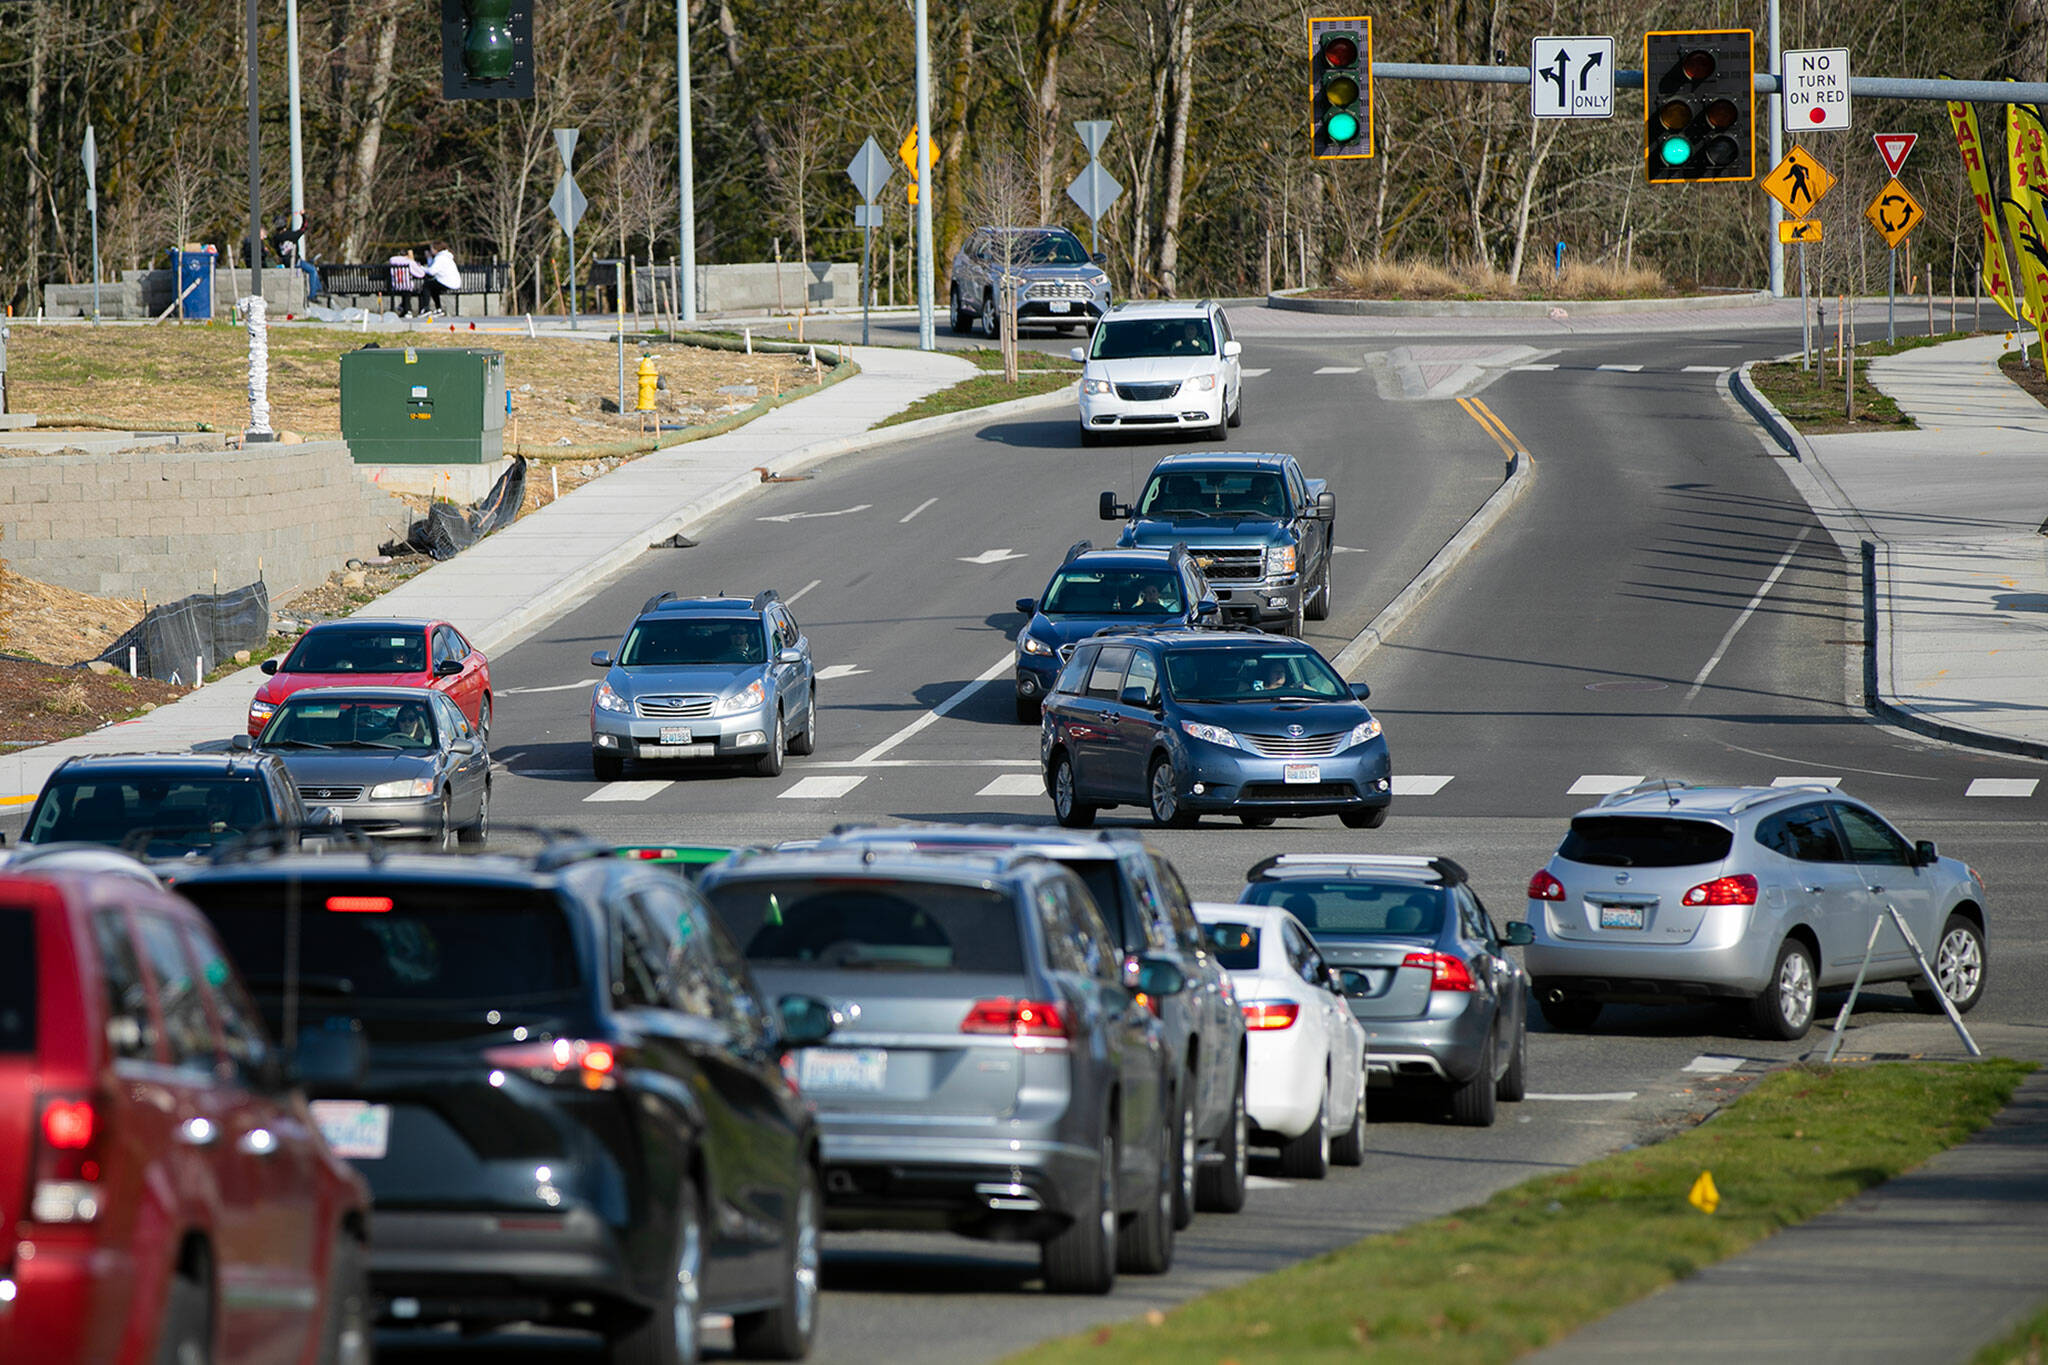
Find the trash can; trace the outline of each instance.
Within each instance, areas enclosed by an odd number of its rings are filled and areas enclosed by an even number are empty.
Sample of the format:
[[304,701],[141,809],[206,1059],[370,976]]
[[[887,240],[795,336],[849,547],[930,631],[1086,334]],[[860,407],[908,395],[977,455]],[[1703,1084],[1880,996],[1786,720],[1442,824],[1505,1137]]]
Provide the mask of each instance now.
[[340,411],[342,434],[356,463],[378,465],[408,464],[429,465],[488,464],[502,459],[507,399],[502,352],[480,349],[369,346],[340,356]]
[[213,276],[216,248],[209,246],[200,250],[182,249],[172,251],[175,258],[175,287],[179,300],[179,316],[184,319],[207,320],[213,318]]

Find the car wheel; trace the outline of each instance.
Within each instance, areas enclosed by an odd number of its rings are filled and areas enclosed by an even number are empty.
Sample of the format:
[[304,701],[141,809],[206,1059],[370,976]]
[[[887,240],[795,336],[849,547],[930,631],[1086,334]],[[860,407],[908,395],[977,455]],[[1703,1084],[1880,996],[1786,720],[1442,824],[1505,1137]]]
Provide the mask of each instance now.
[[736,1354],[750,1359],[799,1360],[810,1354],[816,1330],[818,1293],[821,1273],[821,1223],[820,1198],[816,1174],[807,1165],[800,1176],[780,1301],[771,1309],[734,1316],[733,1330]]
[[1377,829],[1384,825],[1390,810],[1390,806],[1381,806],[1366,810],[1349,810],[1340,812],[1340,819],[1344,827],[1358,829]]
[[1218,1162],[1199,1168],[1196,1179],[1196,1206],[1203,1211],[1237,1213],[1243,1208],[1247,1192],[1249,1132],[1244,1093],[1244,1068],[1241,1058],[1235,1070],[1230,1118],[1217,1147]]
[[328,1298],[321,1342],[320,1365],[370,1365],[373,1348],[373,1322],[366,1254],[360,1240],[342,1232],[336,1236],[330,1255]]
[[786,729],[782,713],[778,708],[768,739],[768,750],[755,761],[754,770],[757,775],[764,777],[775,777],[782,774],[786,749]]
[[592,765],[594,777],[601,782],[616,782],[623,777],[625,769],[625,760],[621,755],[603,750],[592,750]]
[[1330,565],[1327,556],[1311,594],[1304,602],[1303,611],[1306,619],[1320,621],[1329,618],[1331,606],[1329,587]]
[[210,1265],[203,1254],[195,1257],[193,1265],[172,1275],[166,1297],[156,1357],[157,1365],[204,1365],[213,1358],[212,1299]]
[[492,718],[492,697],[486,693],[481,696],[479,703],[479,712],[476,727],[479,735],[487,744]]
[[703,1262],[703,1232],[698,1195],[692,1185],[684,1183],[678,1210],[672,1276],[664,1283],[658,1300],[644,1316],[611,1338],[610,1356],[615,1365],[692,1365],[701,1358],[700,1321]]
[[1196,1128],[1195,1097],[1197,1082],[1191,1073],[1181,1080],[1177,1122],[1173,1136],[1174,1149],[1173,1190],[1173,1228],[1182,1230],[1191,1224],[1196,1210],[1195,1181],[1199,1165]]
[[480,809],[476,820],[458,831],[459,842],[466,845],[482,845],[487,841],[489,830],[491,790],[488,780],[484,787]]
[[438,835],[431,837],[440,852],[450,852],[454,849],[459,833],[458,827],[454,824],[451,793],[445,788],[441,794],[439,809],[439,826]]
[[1280,1169],[1283,1176],[1290,1179],[1323,1179],[1327,1175],[1330,1159],[1329,1118],[1330,1090],[1327,1076],[1317,1113],[1309,1129],[1297,1137],[1285,1140],[1280,1147]]
[[1092,826],[1098,809],[1078,799],[1070,760],[1063,751],[1054,756],[1050,787],[1056,820],[1062,827],[1085,828]]
[[788,742],[788,753],[799,756],[809,756],[815,752],[818,717],[816,687],[813,683],[806,704],[804,722],[800,732]]
[[1302,603],[1298,599],[1289,617],[1278,624],[1278,633],[1289,637],[1298,639],[1302,637],[1304,632],[1304,615]]
[[1242,388],[1240,383],[1235,404],[1230,408],[1227,420],[1228,427],[1237,428],[1242,425],[1243,413],[1243,399]]
[[1272,826],[1275,822],[1276,817],[1271,815],[1245,813],[1237,817],[1246,828],[1266,828]]
[[1114,1287],[1118,1259],[1117,1149],[1114,1137],[1106,1133],[1100,1140],[1098,1175],[1092,1195],[1075,1200],[1075,1217],[1067,1228],[1041,1244],[1041,1270],[1046,1290],[1051,1293],[1105,1295]]
[[1540,1013],[1553,1031],[1564,1033],[1581,1033],[1590,1031],[1602,1012],[1602,1002],[1581,996],[1566,994],[1557,999],[1539,998],[1538,1003]]
[[1527,1045],[1526,1040],[1526,1026],[1517,1027],[1510,1063],[1497,1082],[1496,1095],[1498,1100],[1511,1103],[1523,1101],[1526,1094]]
[[1796,940],[1788,939],[1781,945],[1766,991],[1751,1002],[1751,1022],[1760,1035],[1766,1038],[1787,1041],[1797,1040],[1807,1034],[1813,1019],[1816,993],[1814,964],[1809,950]]
[[1040,702],[1019,696],[1015,700],[1015,719],[1021,724],[1038,724],[1042,716]]
[[1350,1125],[1346,1131],[1335,1138],[1331,1145],[1331,1159],[1334,1164],[1350,1167],[1358,1167],[1364,1165],[1367,1118],[1366,1107],[1366,1087],[1361,1076]]
[[1147,787],[1152,817],[1158,825],[1173,828],[1192,828],[1198,822],[1198,815],[1186,809],[1179,799],[1175,786],[1175,775],[1170,761],[1163,756],[1155,759],[1149,773]]
[[1497,1097],[1495,1069],[1496,1051],[1493,1037],[1490,1033],[1483,1047],[1478,1070],[1468,1081],[1453,1088],[1450,1097],[1450,1108],[1453,1121],[1463,1126],[1490,1127],[1495,1122]]
[[[1971,921],[1960,915],[1951,914],[1946,922],[1931,964],[1943,993],[1959,1014],[1968,1012],[1982,997],[1986,966],[1986,950],[1982,931]],[[1925,987],[1924,980],[1912,987],[1913,998],[1924,1008],[1938,1012],[1941,1008],[1934,993]]]
[[1176,1160],[1177,1143],[1171,1122],[1162,1121],[1159,1127],[1157,1159],[1155,1163],[1155,1191],[1142,1209],[1119,1229],[1117,1243],[1117,1263],[1119,1272],[1153,1275],[1166,1273],[1171,1267],[1175,1242]]
[[951,285],[950,296],[950,323],[952,332],[958,335],[967,335],[971,328],[962,304],[958,283]]
[[979,320],[981,333],[985,338],[993,340],[999,337],[999,321],[993,294],[985,292],[983,297]]

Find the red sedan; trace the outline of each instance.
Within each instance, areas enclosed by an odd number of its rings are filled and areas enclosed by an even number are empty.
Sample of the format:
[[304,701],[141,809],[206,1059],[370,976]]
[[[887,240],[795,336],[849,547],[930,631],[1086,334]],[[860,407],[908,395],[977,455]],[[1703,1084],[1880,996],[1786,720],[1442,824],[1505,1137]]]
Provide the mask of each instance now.
[[352,618],[315,625],[282,659],[264,660],[261,671],[271,675],[258,689],[249,708],[248,733],[258,736],[281,701],[299,690],[319,687],[381,685],[429,687],[446,692],[475,728],[487,739],[491,723],[492,699],[488,660],[448,621],[417,619],[364,620]]

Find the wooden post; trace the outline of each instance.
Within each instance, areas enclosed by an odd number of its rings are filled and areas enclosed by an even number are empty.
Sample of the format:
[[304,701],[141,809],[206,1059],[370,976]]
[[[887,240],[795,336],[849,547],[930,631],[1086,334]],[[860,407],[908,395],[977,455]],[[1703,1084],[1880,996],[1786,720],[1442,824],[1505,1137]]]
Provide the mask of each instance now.
[[1841,310],[1846,331],[1846,349],[1844,353],[1845,406],[1847,421],[1855,421],[1854,387],[1855,383],[1855,327],[1849,299],[1844,297]]
[[1927,307],[1928,315],[1928,331],[1930,336],[1934,335],[1934,296],[1932,290],[1933,277],[1931,265],[1926,265],[1925,270]]

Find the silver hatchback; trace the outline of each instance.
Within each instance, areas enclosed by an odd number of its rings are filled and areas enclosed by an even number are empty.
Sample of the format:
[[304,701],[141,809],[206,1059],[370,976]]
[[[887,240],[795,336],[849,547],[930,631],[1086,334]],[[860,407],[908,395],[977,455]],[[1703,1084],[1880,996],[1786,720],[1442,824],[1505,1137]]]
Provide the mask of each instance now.
[[1748,1001],[1753,1025],[1764,1037],[1797,1040],[1812,1024],[1817,989],[1850,984],[1877,929],[1867,980],[1910,980],[1924,1005],[1938,1004],[1886,909],[1896,907],[1929,957],[1942,991],[1959,1011],[1971,1009],[1984,991],[1986,960],[1986,889],[1974,868],[1939,855],[1932,841],[1909,842],[1870,807],[1827,786],[1707,787],[1655,781],[1615,793],[1575,817],[1559,849],[1528,886],[1528,919],[1535,935],[1524,956],[1542,1015],[1555,1029],[1584,1030],[1593,1024],[1605,1002],[1721,998]]

